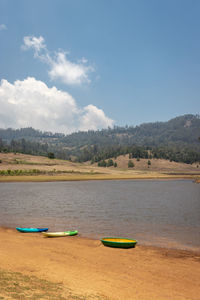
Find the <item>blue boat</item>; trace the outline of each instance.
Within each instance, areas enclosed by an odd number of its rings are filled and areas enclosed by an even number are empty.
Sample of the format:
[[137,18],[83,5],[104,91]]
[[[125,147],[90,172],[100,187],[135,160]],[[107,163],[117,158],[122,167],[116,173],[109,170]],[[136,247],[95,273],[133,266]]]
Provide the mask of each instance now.
[[42,232],[48,231],[48,228],[22,228],[16,227],[16,231],[17,230],[20,232],[27,233]]

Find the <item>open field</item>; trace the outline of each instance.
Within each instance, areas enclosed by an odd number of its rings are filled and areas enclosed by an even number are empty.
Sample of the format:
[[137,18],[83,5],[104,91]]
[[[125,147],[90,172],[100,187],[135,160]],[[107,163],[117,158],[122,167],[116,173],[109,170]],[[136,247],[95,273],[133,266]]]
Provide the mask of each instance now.
[[123,300],[127,299],[142,300],[156,299],[163,300],[169,299],[178,300],[195,300],[200,299],[200,288],[199,284],[200,272],[200,253],[152,247],[139,246],[129,249],[116,249],[103,246],[100,241],[82,238],[78,236],[52,239],[45,238],[40,234],[22,234],[13,229],[0,228],[0,236],[1,240],[0,247],[0,299],[74,299],[81,300],[85,299],[90,300]]
[[200,177],[200,167],[196,164],[190,165],[181,163],[171,162],[159,159],[151,159],[151,165],[148,167],[146,158],[139,161],[132,159],[135,165],[135,168],[128,168],[128,155],[118,157],[116,160],[118,167],[116,168],[112,167],[106,168],[98,167],[97,164],[83,163],[78,163],[54,159],[49,159],[45,157],[10,153],[0,153],[0,181],[4,182],[9,181],[54,181],[77,180],[127,179],[166,179],[187,178],[191,178],[197,181]]

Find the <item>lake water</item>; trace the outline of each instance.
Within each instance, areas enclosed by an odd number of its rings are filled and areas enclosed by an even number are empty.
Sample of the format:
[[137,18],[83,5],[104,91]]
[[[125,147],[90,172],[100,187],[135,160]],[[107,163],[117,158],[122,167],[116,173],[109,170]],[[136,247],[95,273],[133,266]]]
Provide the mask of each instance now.
[[118,236],[134,238],[138,240],[140,244],[153,245],[176,248],[200,250],[200,184],[196,184],[188,180],[164,181],[124,180],[122,181],[95,181],[61,182],[35,183],[0,183],[0,226],[15,227],[49,227],[49,231],[58,231],[78,229],[81,236],[98,239],[107,236]]

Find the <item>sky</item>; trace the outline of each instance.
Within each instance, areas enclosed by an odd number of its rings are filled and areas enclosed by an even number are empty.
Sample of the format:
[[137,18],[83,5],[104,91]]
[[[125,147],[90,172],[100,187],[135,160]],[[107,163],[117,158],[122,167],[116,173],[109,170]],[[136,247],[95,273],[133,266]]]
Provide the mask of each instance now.
[[149,122],[166,121],[177,116],[188,114],[200,114],[200,0],[194,0],[82,0],[0,0],[0,128],[17,128],[32,127],[43,131],[62,132],[67,134],[79,130],[96,130],[116,126],[134,126]]

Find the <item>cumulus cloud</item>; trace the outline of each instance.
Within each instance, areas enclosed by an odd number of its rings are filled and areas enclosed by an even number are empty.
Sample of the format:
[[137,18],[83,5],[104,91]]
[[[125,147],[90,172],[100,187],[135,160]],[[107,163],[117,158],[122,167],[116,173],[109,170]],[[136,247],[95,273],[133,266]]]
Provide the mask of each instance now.
[[6,30],[7,28],[5,24],[0,24],[0,32],[2,30]]
[[108,118],[102,110],[93,105],[89,105],[83,108],[78,107],[74,98],[69,93],[59,90],[55,87],[50,88],[43,82],[31,77],[29,77],[24,80],[16,80],[13,84],[4,79],[1,80],[0,89],[0,128],[6,128],[10,127],[14,128],[31,127],[45,131],[60,132],[69,133],[80,130],[88,130],[92,129],[95,130],[103,128],[112,127],[114,123],[112,119]]
[[51,80],[59,80],[65,84],[70,85],[80,85],[83,83],[90,83],[89,74],[95,70],[91,65],[87,65],[88,62],[87,59],[83,58],[77,62],[73,62],[68,59],[69,53],[62,51],[57,52],[52,56],[49,52],[45,44],[45,39],[41,36],[39,38],[32,36],[24,36],[24,43],[22,46],[22,50],[34,49],[34,57],[40,58],[40,60],[48,65],[49,69],[48,73]]
[[88,130],[89,127],[91,130],[95,130],[98,128],[105,128],[112,127],[113,125],[113,120],[109,119],[102,110],[93,105],[87,105],[83,110],[83,115],[80,121],[80,126],[83,131]]

